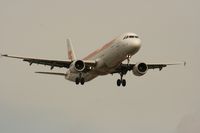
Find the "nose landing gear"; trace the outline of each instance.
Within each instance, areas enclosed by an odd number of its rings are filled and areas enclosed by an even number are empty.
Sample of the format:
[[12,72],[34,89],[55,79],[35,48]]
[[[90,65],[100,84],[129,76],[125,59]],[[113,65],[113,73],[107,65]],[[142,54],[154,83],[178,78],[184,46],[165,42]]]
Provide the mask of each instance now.
[[121,86],[121,84],[124,88],[126,85],[126,81],[127,80],[123,79],[124,74],[125,76],[128,70],[127,68],[129,67],[129,63],[130,61],[131,55],[127,55],[127,66],[126,67],[122,67],[120,70],[119,75],[120,73],[120,79],[117,80],[117,86]]
[[131,57],[131,55],[127,55],[127,66],[129,64]]

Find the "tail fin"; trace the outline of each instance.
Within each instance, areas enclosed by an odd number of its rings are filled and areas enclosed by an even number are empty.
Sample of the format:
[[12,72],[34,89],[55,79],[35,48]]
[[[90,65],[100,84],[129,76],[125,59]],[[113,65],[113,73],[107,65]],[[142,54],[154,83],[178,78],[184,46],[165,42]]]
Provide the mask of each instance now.
[[76,56],[71,43],[70,39],[65,40],[67,41],[68,55],[68,59],[73,60],[77,59],[76,58]]

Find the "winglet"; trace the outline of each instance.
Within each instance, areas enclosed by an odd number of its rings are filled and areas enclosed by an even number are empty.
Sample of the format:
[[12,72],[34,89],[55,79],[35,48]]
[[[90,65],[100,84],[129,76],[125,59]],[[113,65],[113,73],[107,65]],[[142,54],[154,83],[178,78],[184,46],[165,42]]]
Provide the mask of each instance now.
[[67,42],[68,54],[68,59],[73,60],[77,59],[76,58],[76,56],[74,50],[72,46],[71,40],[69,39],[67,39],[66,42]]
[[0,54],[1,56],[0,57],[7,57],[9,55],[5,54]]
[[186,61],[184,61],[184,66],[186,66]]

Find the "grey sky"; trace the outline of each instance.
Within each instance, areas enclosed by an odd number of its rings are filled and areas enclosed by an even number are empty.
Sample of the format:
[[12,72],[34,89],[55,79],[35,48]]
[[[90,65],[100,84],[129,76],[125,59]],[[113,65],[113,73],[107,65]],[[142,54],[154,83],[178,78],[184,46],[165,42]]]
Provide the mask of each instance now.
[[[126,88],[120,88],[116,87],[115,83],[119,75],[99,77],[83,86],[77,86],[61,77],[40,75],[34,74],[35,71],[49,71],[48,67],[34,65],[30,67],[26,63],[16,60],[0,58],[0,133],[52,133],[57,132],[62,133],[66,132],[75,133],[120,133],[122,132],[131,133],[135,132],[140,133],[182,133],[193,131],[198,126],[190,126],[199,124],[200,100],[200,88],[199,90],[200,69],[199,55],[200,51],[199,41],[200,29],[199,0],[172,0],[164,1],[156,0],[146,1],[142,0],[138,1],[130,0],[118,1],[112,0],[108,1],[104,0],[98,1],[87,0],[83,1],[61,0],[52,1],[48,0],[0,0],[0,52],[15,55],[53,59],[67,59],[65,39],[69,37],[71,38],[78,57],[80,58],[104,44],[120,34],[127,32],[135,32],[141,37],[143,42],[142,48],[130,62],[172,62],[187,60],[187,67],[179,66],[169,67],[160,72],[157,70],[150,70],[144,77],[136,77],[129,73],[126,77],[128,84]],[[53,69],[57,71],[65,72],[65,69]],[[195,131],[199,131],[198,127]]]

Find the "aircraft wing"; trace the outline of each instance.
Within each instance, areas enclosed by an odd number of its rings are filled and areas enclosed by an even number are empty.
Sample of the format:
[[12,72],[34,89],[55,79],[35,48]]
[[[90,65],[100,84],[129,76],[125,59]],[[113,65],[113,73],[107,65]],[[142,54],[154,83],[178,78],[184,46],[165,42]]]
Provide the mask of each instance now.
[[[187,62],[180,62],[178,63],[152,63],[146,64],[149,70],[150,69],[159,69],[160,71],[165,67],[172,65],[184,65],[185,67],[186,63]],[[126,73],[128,71],[134,70],[133,69],[133,67],[137,64],[122,64],[118,66],[113,73],[110,74],[118,73],[122,72],[122,71]]]
[[[3,57],[5,57],[19,59],[23,60],[23,61],[27,62],[31,65],[34,64],[38,64],[50,66],[52,70],[54,67],[65,68],[69,68],[71,64],[74,61],[72,60],[68,60],[64,61],[58,60],[52,60],[42,59],[32,58],[22,57],[16,56],[12,56],[5,54],[0,55]],[[94,67],[96,65],[96,61],[90,60],[84,60],[83,62],[87,65],[85,66],[90,66]]]
[[38,74],[42,74],[53,75],[63,76],[67,75],[65,73],[61,73],[49,72],[34,72]]
[[62,67],[66,68],[70,68],[69,67],[72,62],[71,60],[64,61],[56,60],[39,59],[35,58],[28,58],[24,57],[12,56],[4,54],[5,55],[1,55],[1,56],[11,58],[20,59],[24,61],[29,63],[30,65],[34,64],[38,64],[51,66],[51,69],[55,68],[53,67],[58,67],[62,68]]
[[165,67],[172,65],[183,65],[183,63],[185,67],[186,63],[187,62],[180,62],[178,63],[174,63],[160,64],[147,64],[149,70],[150,69],[157,69],[161,70]]

